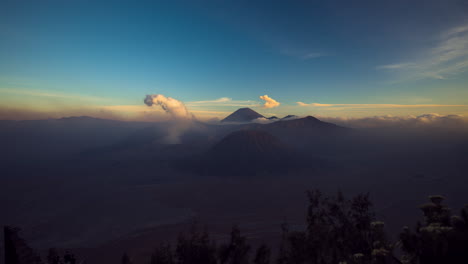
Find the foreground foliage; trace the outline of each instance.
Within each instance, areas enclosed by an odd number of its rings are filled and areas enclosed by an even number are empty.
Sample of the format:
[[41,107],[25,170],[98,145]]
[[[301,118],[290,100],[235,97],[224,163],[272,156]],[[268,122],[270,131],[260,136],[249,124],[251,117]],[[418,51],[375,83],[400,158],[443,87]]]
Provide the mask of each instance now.
[[[385,223],[377,220],[368,194],[361,194],[347,200],[340,192],[333,196],[327,196],[317,190],[307,193],[309,201],[305,231],[292,231],[285,223],[282,227],[282,238],[276,261],[271,261],[271,249],[263,243],[255,252],[254,256],[249,256],[251,248],[236,226],[232,229],[230,242],[217,247],[214,241],[210,242],[207,232],[201,236],[196,232],[192,232],[191,239],[178,240],[177,250],[173,253],[167,245],[160,256],[176,256],[169,258],[165,257],[150,264],[208,263],[245,264],[249,263],[260,264],[276,263],[281,264],[299,264],[303,263],[318,264],[390,264],[394,263],[409,264],[435,264],[446,263],[457,264],[468,263],[468,206],[462,209],[460,216],[452,215],[448,207],[442,204],[443,196],[429,196],[430,202],[421,206],[425,219],[423,224],[417,223],[413,232],[408,227],[404,227],[398,241],[393,242],[389,240],[384,230]],[[200,261],[199,254],[192,254],[194,247],[196,252],[205,252],[204,261]],[[161,248],[156,251],[161,253]]]
[[[188,234],[181,234],[175,245],[161,244],[157,246],[147,264],[267,264],[271,263],[284,264],[363,264],[438,264],[442,263],[459,264],[468,264],[468,204],[461,210],[460,215],[453,215],[448,207],[443,204],[444,196],[429,196],[429,203],[420,206],[425,219],[422,223],[418,222],[413,230],[405,226],[397,241],[390,241],[384,231],[385,223],[377,220],[368,194],[360,194],[347,200],[340,191],[334,196],[325,195],[317,190],[307,192],[309,203],[305,228],[299,231],[290,230],[287,224],[282,225],[282,237],[276,258],[272,258],[272,250],[265,243],[254,249],[236,226],[232,228],[229,240],[218,245],[206,231],[201,231],[194,225]],[[18,229],[5,226],[5,259],[7,264],[43,264],[40,258],[18,235]],[[78,262],[73,255],[67,252],[62,259],[56,249],[50,249],[47,258],[49,264],[67,264],[84,263],[84,261]],[[121,259],[121,264],[132,264],[131,257],[125,253]]]

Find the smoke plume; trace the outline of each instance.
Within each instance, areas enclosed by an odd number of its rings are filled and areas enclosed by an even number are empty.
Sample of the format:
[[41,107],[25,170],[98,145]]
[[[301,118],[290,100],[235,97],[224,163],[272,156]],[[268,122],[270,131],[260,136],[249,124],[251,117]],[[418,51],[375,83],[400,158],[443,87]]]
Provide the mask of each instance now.
[[175,119],[192,119],[192,116],[187,109],[183,102],[173,98],[165,96],[161,94],[154,94],[150,95],[147,95],[145,99],[144,98],[144,103],[149,106],[156,105],[161,107],[165,111],[169,114]]
[[154,94],[152,95],[147,95],[145,99],[144,98],[144,103],[149,106],[153,106],[154,105],[159,106],[168,114],[172,117],[172,121],[166,124],[167,134],[164,138],[162,138],[161,142],[169,144],[177,144],[181,143],[181,138],[193,125],[193,117],[187,109],[184,103],[176,99],[159,94]]

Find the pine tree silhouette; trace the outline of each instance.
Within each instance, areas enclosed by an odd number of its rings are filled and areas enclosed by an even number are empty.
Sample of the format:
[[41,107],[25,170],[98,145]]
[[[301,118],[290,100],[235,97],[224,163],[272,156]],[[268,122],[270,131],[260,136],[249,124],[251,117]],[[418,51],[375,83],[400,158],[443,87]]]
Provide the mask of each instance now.
[[221,246],[219,252],[219,259],[221,264],[249,264],[249,257],[250,247],[246,241],[246,237],[242,236],[238,227],[233,225],[231,232],[230,242]]
[[270,263],[270,259],[271,251],[269,247],[265,244],[263,244],[257,249],[256,254],[254,260],[254,264],[268,264]]
[[417,223],[415,232],[411,232],[408,227],[404,227],[403,231],[400,236],[401,247],[405,254],[403,257],[406,263],[415,264],[419,263],[426,264],[446,263],[457,264],[468,263],[468,228],[467,207],[463,208],[459,216],[452,216],[449,208],[442,203],[445,198],[439,195],[429,196],[430,203],[424,204],[420,207],[424,216],[424,224]]
[[38,254],[31,248],[27,245],[26,241],[19,236],[20,229],[15,227],[5,226],[4,229],[4,236],[5,258],[5,264],[43,264]]
[[127,254],[128,253],[124,253],[121,259],[121,264],[132,264],[132,262],[130,258]]

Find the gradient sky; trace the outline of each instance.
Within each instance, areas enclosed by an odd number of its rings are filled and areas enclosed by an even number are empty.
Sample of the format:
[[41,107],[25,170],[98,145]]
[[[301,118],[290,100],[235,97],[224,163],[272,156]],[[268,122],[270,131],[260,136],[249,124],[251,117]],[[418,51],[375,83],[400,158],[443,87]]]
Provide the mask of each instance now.
[[[429,113],[468,115],[468,2],[464,0],[413,1],[239,1],[46,1],[3,0],[0,7],[0,119],[23,119],[77,115],[89,115],[125,119],[145,119],[141,116],[159,111],[143,105],[145,94],[163,94],[183,101],[197,117],[222,117],[239,107],[248,106],[266,115],[305,114],[336,116],[411,115]],[[260,96],[266,94],[281,103],[278,107],[262,109]]]

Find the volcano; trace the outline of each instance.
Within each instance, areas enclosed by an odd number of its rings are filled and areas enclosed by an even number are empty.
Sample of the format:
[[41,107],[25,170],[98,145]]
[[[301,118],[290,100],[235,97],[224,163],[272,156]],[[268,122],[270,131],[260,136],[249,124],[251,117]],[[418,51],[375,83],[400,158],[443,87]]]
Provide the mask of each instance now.
[[231,157],[237,159],[243,159],[247,158],[258,159],[268,158],[268,159],[286,155],[289,151],[288,147],[279,140],[279,139],[265,131],[245,130],[241,130],[232,133],[228,135],[215,145],[213,147],[210,154],[213,156],[225,158],[226,157]]
[[185,168],[205,175],[220,176],[247,177],[257,175],[286,175],[301,170],[305,167],[309,170],[315,169],[317,160],[299,155],[296,150],[285,144],[278,138],[265,131],[249,130],[240,130],[227,135],[216,144],[203,155],[197,159],[185,164]]
[[346,140],[352,133],[351,129],[343,127],[330,123],[322,121],[312,116],[309,116],[290,120],[281,120],[266,124],[255,124],[255,123],[244,125],[243,129],[248,130],[252,130],[265,131],[279,139],[286,144],[296,148],[300,148],[315,147],[317,152],[320,150],[316,148],[325,149],[329,149],[332,145],[340,144],[340,141]]
[[223,122],[249,122],[255,119],[260,118],[264,118],[264,116],[249,108],[240,108],[222,120],[220,121]]

